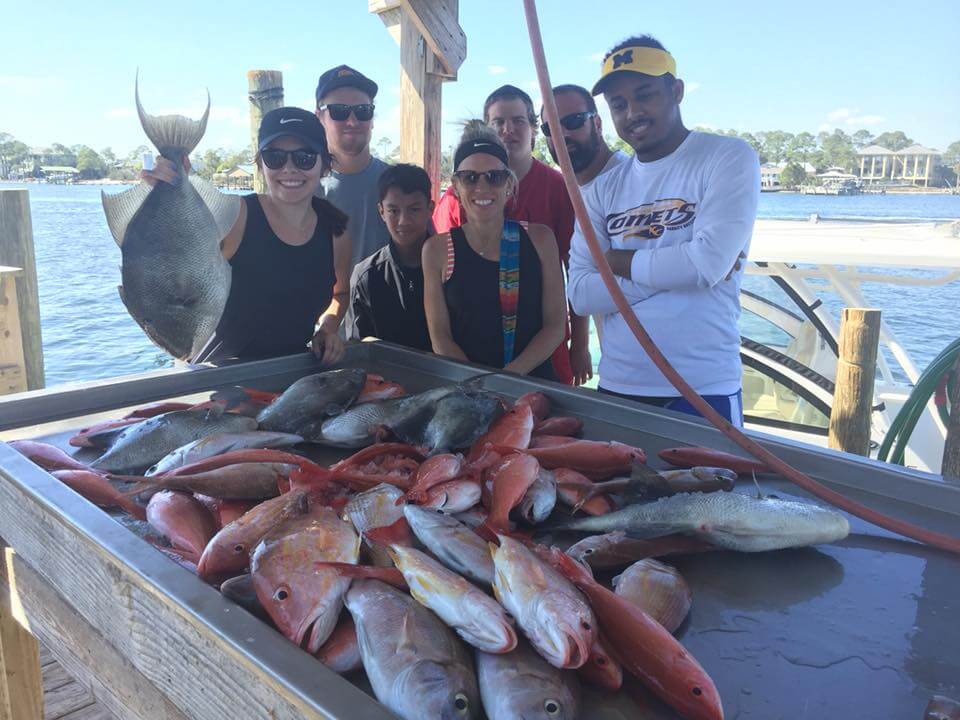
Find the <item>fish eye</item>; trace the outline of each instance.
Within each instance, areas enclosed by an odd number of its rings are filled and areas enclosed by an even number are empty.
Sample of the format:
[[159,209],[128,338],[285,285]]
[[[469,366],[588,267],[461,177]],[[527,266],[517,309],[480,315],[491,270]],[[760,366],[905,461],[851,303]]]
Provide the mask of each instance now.
[[546,713],[550,716],[554,716],[559,714],[561,708],[560,704],[556,700],[549,699],[544,702],[544,709]]
[[595,660],[596,664],[602,667],[606,665],[607,661],[605,656],[600,655],[595,658]]
[[586,621],[581,621],[581,626],[586,630],[591,630],[591,625],[590,623]]
[[454,704],[455,708],[460,711],[464,711],[468,709],[469,705],[468,698],[462,693],[458,693],[455,697]]
[[289,588],[285,586],[281,586],[275,591],[273,595],[273,599],[281,602],[287,600],[290,595]]
[[697,696],[698,697],[702,695],[702,691],[700,687],[694,687],[692,690],[693,695]]
[[240,544],[235,545],[233,549],[236,554],[241,554],[245,552],[246,548],[244,544],[240,543]]
[[587,547],[589,548],[585,548],[582,552],[583,555],[589,555],[594,553],[595,552],[594,548]]

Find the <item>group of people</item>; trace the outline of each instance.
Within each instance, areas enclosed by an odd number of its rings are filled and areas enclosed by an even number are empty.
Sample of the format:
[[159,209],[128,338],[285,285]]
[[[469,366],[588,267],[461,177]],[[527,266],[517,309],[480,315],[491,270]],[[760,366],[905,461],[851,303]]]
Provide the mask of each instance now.
[[[320,76],[314,113],[290,106],[266,113],[259,130],[257,160],[267,192],[245,196],[240,218],[220,246],[234,273],[230,295],[217,331],[194,361],[245,360],[301,352],[308,344],[324,362],[337,362],[344,353],[344,340],[372,337],[512,372],[578,385],[592,377],[588,318],[593,315],[600,337],[599,391],[693,413],[639,346],[605,287],[574,214],[561,174],[532,156],[537,131],[542,131],[555,161],[557,142],[565,143],[589,213],[590,224],[634,312],[673,365],[717,409],[735,424],[742,423],[738,320],[741,261],[747,256],[759,191],[758,155],[744,141],[686,130],[679,111],[684,91],[673,57],[651,36],[635,36],[617,45],[604,58],[600,78],[591,91],[573,84],[553,88],[561,126],[554,129],[523,90],[506,84],[487,96],[482,119],[469,121],[454,152],[451,183],[435,205],[431,180],[422,168],[408,164],[387,165],[369,152],[378,84],[344,64]],[[594,97],[603,94],[618,135],[635,150],[633,156],[607,147]],[[170,182],[176,175],[163,160],[145,179]]]

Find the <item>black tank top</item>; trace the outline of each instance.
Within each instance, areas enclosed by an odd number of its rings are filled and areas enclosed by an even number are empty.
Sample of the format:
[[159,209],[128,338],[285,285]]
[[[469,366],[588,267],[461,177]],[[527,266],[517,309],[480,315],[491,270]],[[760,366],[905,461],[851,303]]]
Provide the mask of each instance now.
[[[499,291],[499,262],[485,259],[471,248],[461,227],[452,227],[450,233],[455,253],[453,273],[444,284],[444,293],[449,315],[453,339],[464,352],[470,361],[496,368],[503,368],[503,335]],[[542,300],[542,275],[540,258],[525,229],[520,226],[519,291],[514,357],[518,356],[543,326]],[[550,357],[533,371],[529,375],[547,379],[556,379]]]
[[247,212],[246,225],[240,246],[230,261],[232,272],[231,288],[223,314],[214,335],[193,361],[219,362],[233,359],[250,360],[303,352],[314,333],[316,320],[332,299],[335,276],[333,253],[333,237],[342,233],[346,224],[346,216],[325,200],[313,197],[313,206],[318,218],[316,228],[310,240],[297,247],[282,241],[270,227],[257,194],[244,195]]

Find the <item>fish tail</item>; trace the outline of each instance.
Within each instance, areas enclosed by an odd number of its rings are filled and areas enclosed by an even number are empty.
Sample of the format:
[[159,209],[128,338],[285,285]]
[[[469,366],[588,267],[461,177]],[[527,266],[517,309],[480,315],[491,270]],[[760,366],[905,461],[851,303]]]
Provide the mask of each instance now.
[[162,486],[159,482],[146,480],[139,476],[108,475],[108,479],[113,480],[117,480],[125,482],[135,482],[134,486],[120,493],[121,497],[132,498],[146,491],[158,489]]
[[161,155],[169,158],[170,154],[190,155],[205,133],[210,107],[210,100],[208,91],[207,107],[199,121],[180,115],[153,116],[145,112],[139,99],[138,74],[135,83],[135,100],[140,121],[145,133]]
[[404,517],[402,517],[390,525],[367,529],[363,532],[363,536],[368,540],[376,544],[388,547],[393,544],[402,544],[409,539],[410,530],[409,525]]

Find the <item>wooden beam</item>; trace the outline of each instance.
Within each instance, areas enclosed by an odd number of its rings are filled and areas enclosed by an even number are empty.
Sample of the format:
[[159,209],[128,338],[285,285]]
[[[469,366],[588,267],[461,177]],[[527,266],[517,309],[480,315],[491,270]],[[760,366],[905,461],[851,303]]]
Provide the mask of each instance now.
[[[284,98],[282,72],[270,70],[252,70],[247,72],[250,122],[252,150],[255,155],[258,149],[257,138],[262,117],[266,112],[284,106]],[[265,189],[262,176],[259,170],[255,165],[254,171],[253,190],[258,193],[264,193]]]
[[22,351],[24,356],[27,388],[31,390],[44,388],[45,384],[44,366],[38,288],[28,190],[20,189],[0,189],[0,265],[21,268],[23,272],[15,278],[19,312],[19,323],[22,335]]
[[944,479],[960,483],[960,356],[959,354],[951,371],[953,386],[953,391],[950,396],[951,411],[948,424],[941,469]]
[[[16,583],[5,583],[0,579],[0,720],[40,720],[44,717],[42,673],[40,663],[38,642],[28,629],[28,625],[23,614]],[[0,572],[0,577],[8,574],[5,567]]]
[[23,347],[15,280],[23,273],[19,269],[0,267],[0,395],[26,391],[27,387]]
[[418,25],[408,10],[403,9],[401,19],[401,122],[400,161],[422,166],[427,172],[431,180],[434,200],[438,198],[440,166],[441,95],[442,78],[427,71],[428,56],[433,53],[426,46]]
[[846,308],[842,310],[836,383],[829,425],[828,444],[831,448],[869,457],[872,402],[876,373],[876,362],[880,333],[881,311],[872,309]]
[[403,0],[403,6],[430,48],[437,57],[443,68],[446,76],[454,79],[466,56],[466,36],[458,22],[458,0]]

